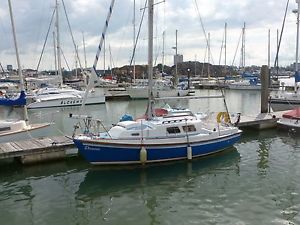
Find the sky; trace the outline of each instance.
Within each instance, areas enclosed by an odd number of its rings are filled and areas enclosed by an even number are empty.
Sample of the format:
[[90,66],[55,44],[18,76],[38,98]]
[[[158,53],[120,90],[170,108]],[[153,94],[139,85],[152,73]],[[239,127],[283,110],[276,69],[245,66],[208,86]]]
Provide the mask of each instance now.
[[[201,25],[200,17],[203,23],[206,36],[210,33],[210,46],[211,52],[210,63],[217,64],[225,64],[224,48],[220,57],[221,48],[224,35],[224,24],[227,23],[227,44],[226,65],[240,66],[241,44],[239,40],[244,22],[246,23],[245,38],[245,66],[256,65],[268,65],[268,32],[270,28],[271,64],[273,66],[276,53],[277,29],[280,33],[287,0],[232,0],[228,1],[212,0],[157,0],[154,9],[154,64],[163,63],[172,67],[175,42],[175,33],[178,29],[178,53],[183,55],[184,61],[194,61],[207,62],[207,42]],[[36,69],[42,50],[43,44],[46,43],[39,70],[54,69],[55,65],[53,37],[54,25],[50,26],[50,34],[45,42],[47,32],[55,5],[55,0],[12,0],[12,5],[22,68]],[[78,51],[81,65],[85,67],[83,36],[85,41],[87,67],[91,67],[93,63],[111,0],[64,0],[65,7]],[[134,0],[116,0],[106,37],[105,48],[105,55],[103,50],[96,69],[128,65],[132,56],[133,48],[133,30]],[[0,0],[0,62],[5,68],[9,63],[16,69],[16,58],[13,44],[13,40],[7,0]],[[295,61],[296,37],[296,15],[291,11],[297,7],[296,1],[291,0],[289,6],[279,56],[279,66],[289,65]],[[62,67],[74,69],[76,65],[75,48],[69,30],[62,2],[59,0],[59,13],[60,43],[63,54],[62,59]],[[136,64],[147,64],[147,12],[146,12],[141,29],[135,56]],[[135,25],[137,33],[142,16],[145,0],[135,0]]]

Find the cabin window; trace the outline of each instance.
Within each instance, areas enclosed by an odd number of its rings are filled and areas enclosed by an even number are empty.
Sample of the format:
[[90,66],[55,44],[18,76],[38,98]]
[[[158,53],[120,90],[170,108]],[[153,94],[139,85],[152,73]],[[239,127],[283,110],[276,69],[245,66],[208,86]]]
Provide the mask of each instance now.
[[139,136],[141,134],[137,133],[132,133],[131,136]]
[[182,127],[184,132],[192,132],[196,131],[196,129],[194,125],[186,125],[188,126],[184,126]]
[[173,134],[180,133],[180,131],[179,127],[169,127],[168,126],[167,131],[169,134]]
[[0,127],[0,132],[5,131],[11,130],[11,127]]

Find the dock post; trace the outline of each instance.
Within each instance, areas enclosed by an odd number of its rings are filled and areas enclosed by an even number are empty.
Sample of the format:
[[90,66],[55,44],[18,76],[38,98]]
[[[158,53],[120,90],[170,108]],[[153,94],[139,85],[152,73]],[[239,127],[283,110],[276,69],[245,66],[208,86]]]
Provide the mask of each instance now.
[[268,111],[268,107],[269,89],[269,69],[267,65],[263,65],[261,68],[261,113],[267,113]]

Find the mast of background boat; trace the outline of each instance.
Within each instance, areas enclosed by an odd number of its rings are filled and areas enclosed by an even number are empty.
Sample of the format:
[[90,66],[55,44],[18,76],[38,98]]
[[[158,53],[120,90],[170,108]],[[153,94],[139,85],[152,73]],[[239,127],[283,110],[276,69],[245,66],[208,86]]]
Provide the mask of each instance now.
[[[276,66],[275,64],[276,68],[277,77],[278,79],[279,71],[279,57],[278,55],[276,62]],[[277,41],[276,39],[277,43],[276,41],[277,45],[277,49],[279,49],[279,31],[277,28]]]
[[[153,80],[152,82],[153,76],[153,15],[154,11],[153,0],[148,0],[148,101],[147,118],[150,119],[152,118],[153,114]],[[176,54],[177,52],[177,45],[176,47]]]
[[85,70],[87,68],[87,64],[86,53],[86,48],[85,43],[84,32],[82,32],[83,42],[84,57],[85,65]]
[[162,55],[162,68],[161,73],[162,71],[162,77],[163,75],[164,70],[165,58],[165,29],[163,32],[163,40]]
[[[20,81],[20,87],[21,91],[25,92],[23,76],[22,77],[22,73],[21,62],[20,61],[18,48],[17,43],[15,28],[14,22],[12,9],[11,2],[12,1],[8,0],[10,16],[11,23],[12,27],[14,42],[15,49],[17,61],[18,67],[18,73]],[[28,120],[28,116],[27,107],[25,103],[24,108],[24,119],[27,125]]]
[[61,66],[61,52],[60,41],[59,24],[59,14],[58,10],[59,12],[58,5],[58,0],[56,0],[56,30],[57,34],[56,32],[57,38],[56,36],[57,44],[56,46],[57,50],[56,52],[57,56],[58,72],[58,74],[60,78],[60,86],[64,85],[63,84],[63,80]]
[[77,68],[78,66],[78,62],[77,58],[78,46],[76,46],[75,53],[75,77],[77,80],[78,76]]
[[210,76],[210,33],[208,33],[208,65],[207,65],[208,79],[212,78]]
[[[87,69],[87,65],[86,52],[85,40],[84,36],[84,32],[82,31],[83,44],[84,56],[85,65],[85,69]],[[88,83],[86,82],[88,82],[86,73],[82,73],[84,76],[83,80],[84,78],[84,83],[87,88]]]
[[225,57],[224,55],[225,61],[225,63],[224,61],[225,65],[225,76],[227,72],[227,22],[225,22],[225,26],[224,41],[224,51]]
[[176,44],[175,49],[175,73],[174,84],[175,88],[177,86],[178,74],[178,41],[177,43],[178,37],[178,30],[176,30],[176,41],[175,46]]
[[86,101],[87,96],[94,83],[95,78],[97,77],[96,68],[98,61],[102,48],[105,36],[108,26],[109,22],[112,12],[115,0],[112,0],[110,5],[109,10],[105,23],[101,36],[100,43],[99,43],[97,51],[93,65],[91,69],[91,76],[85,92],[81,108],[79,114],[81,114]]
[[102,75],[105,75],[105,71],[106,67],[105,62],[106,64],[105,60],[106,56],[106,37],[104,37],[103,44],[103,60],[104,74]]
[[56,45],[56,35],[54,31],[53,32],[53,40],[54,54],[55,68],[55,75],[57,76],[58,75],[57,64],[57,60]]
[[5,72],[3,67],[0,61],[0,66],[3,72]]
[[270,28],[268,31],[268,67],[270,70]]
[[[135,50],[136,34],[136,29],[135,25],[136,17],[136,6],[135,8],[136,4],[136,1],[134,0],[133,5],[133,50]],[[133,76],[134,84],[136,79],[135,75],[136,73],[135,62],[135,51],[133,54]]]
[[242,37],[241,52],[241,59],[240,64],[242,68],[243,72],[245,72],[245,23],[244,21],[244,25],[242,29]]
[[[295,69],[295,80],[294,91],[297,92],[297,80],[300,75],[299,76],[298,65],[298,56],[299,40],[299,21],[300,5],[300,0],[296,0],[297,6],[298,4],[297,13],[297,28],[296,45],[296,60],[295,64],[296,62]],[[292,11],[295,12],[295,11],[296,10]]]

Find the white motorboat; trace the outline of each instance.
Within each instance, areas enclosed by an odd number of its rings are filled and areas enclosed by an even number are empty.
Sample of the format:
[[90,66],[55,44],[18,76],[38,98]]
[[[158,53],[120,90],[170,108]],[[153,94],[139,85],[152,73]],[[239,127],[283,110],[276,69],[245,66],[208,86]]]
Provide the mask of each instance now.
[[292,110],[288,112],[283,114],[282,118],[277,121],[277,123],[280,129],[281,128],[286,129],[297,132],[300,132],[300,107],[297,108]]
[[0,120],[0,143],[9,142],[16,140],[22,140],[29,139],[33,137],[37,138],[46,136],[50,128],[49,123],[43,123],[37,124],[39,123],[31,124],[26,124],[25,120]]
[[[33,101],[33,102],[27,105],[28,109],[46,108],[55,107],[75,106],[79,106],[82,105],[85,93],[84,91],[81,91],[68,87],[65,86],[61,88],[52,87],[48,87],[37,90],[34,94]],[[103,95],[98,95],[97,93],[93,92],[89,92],[85,104],[89,105],[94,104],[101,104],[105,103],[105,96]]]

